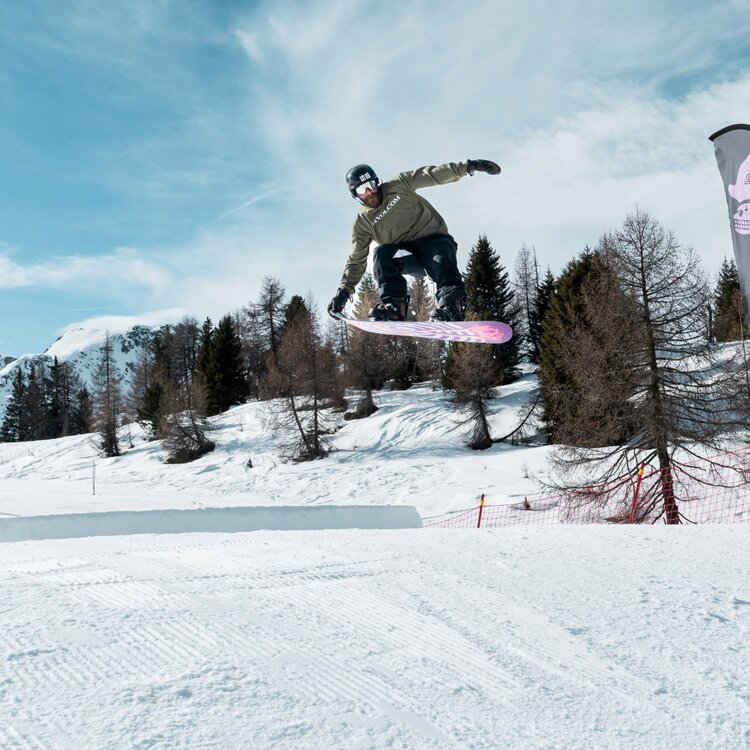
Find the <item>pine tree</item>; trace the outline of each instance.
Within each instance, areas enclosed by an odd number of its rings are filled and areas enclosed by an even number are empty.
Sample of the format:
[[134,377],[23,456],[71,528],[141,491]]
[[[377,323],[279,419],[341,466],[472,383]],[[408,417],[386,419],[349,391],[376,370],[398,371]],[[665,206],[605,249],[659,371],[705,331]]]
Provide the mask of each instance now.
[[282,338],[287,328],[291,325],[297,315],[301,313],[309,316],[309,310],[304,298],[299,295],[294,295],[284,309],[283,320],[280,329]]
[[141,405],[137,412],[137,420],[144,428],[148,434],[149,439],[155,439],[160,436],[160,426],[162,418],[162,397],[164,392],[164,388],[161,382],[156,380],[146,387],[143,393]]
[[142,411],[146,391],[152,383],[154,364],[154,359],[152,351],[152,342],[141,344],[138,350],[132,366],[131,384],[125,399],[125,409],[129,418],[141,422],[140,412]]
[[165,326],[154,338],[151,345],[152,361],[152,365],[151,378],[158,380],[163,383],[168,382],[174,377],[170,343],[173,335],[171,326]]
[[72,415],[72,429],[71,434],[83,434],[91,432],[94,422],[93,405],[90,393],[84,385],[77,393],[77,398]]
[[206,377],[207,405],[209,415],[224,412],[232,406],[242,403],[247,393],[247,388],[243,370],[242,345],[230,315],[226,315],[220,321],[211,339]]
[[40,370],[40,378],[43,384],[42,390],[44,402],[43,437],[48,438],[64,437],[75,434],[72,417],[74,409],[75,393],[81,386],[80,379],[69,362],[61,362],[55,357],[50,365],[44,372]]
[[496,380],[496,364],[493,356],[492,345],[459,343],[454,346],[453,377],[454,404],[469,415],[470,433],[468,446],[475,450],[484,450],[490,448],[493,443],[489,422],[491,411],[489,403],[495,394],[493,384]]
[[265,345],[272,358],[275,359],[283,332],[283,322],[286,290],[279,279],[267,275],[262,281],[262,287],[259,299],[255,307],[258,312],[258,318],[262,335],[265,340]]
[[[173,376],[178,383],[191,383],[196,370],[200,347],[201,332],[198,326],[198,322],[194,317],[186,316],[175,325],[171,343],[171,353]],[[238,331],[239,324],[235,318],[234,325]]]
[[548,268],[544,278],[538,287],[534,299],[534,305],[530,314],[529,325],[529,337],[531,348],[531,361],[536,364],[539,364],[541,336],[545,320],[550,308],[552,297],[555,292],[556,286],[556,282],[554,277]]
[[240,319],[240,336],[242,344],[243,361],[246,374],[248,389],[248,395],[253,398],[257,398],[259,381],[265,369],[265,364],[268,353],[265,347],[261,331],[259,312],[253,304],[242,309]]
[[206,318],[202,326],[200,334],[200,342],[196,362],[196,370],[205,374],[208,370],[208,365],[212,343],[212,339],[214,332],[213,324],[210,318]]
[[47,438],[57,438],[63,434],[63,413],[64,409],[63,396],[64,367],[55,356],[44,378],[44,397],[46,414],[45,419],[45,432]]
[[43,366],[32,366],[29,371],[22,404],[21,425],[21,431],[24,440],[39,440],[46,438],[46,409],[43,385],[44,381],[44,371]]
[[61,419],[61,436],[65,436],[89,432],[89,421],[84,423],[79,413],[80,399],[79,395],[82,389],[81,379],[69,362],[62,362],[60,366],[60,391]]
[[566,415],[575,411],[581,398],[575,387],[573,376],[566,364],[568,358],[566,354],[572,346],[573,332],[585,323],[584,283],[595,278],[598,270],[595,253],[587,246],[582,253],[565,267],[558,280],[550,300],[547,313],[540,319],[539,354],[539,382],[545,407],[544,420],[548,426],[551,442],[557,442],[557,427],[565,423]]
[[541,378],[547,402],[554,410],[555,442],[587,449],[624,445],[637,431],[634,406],[631,396],[644,375],[636,354],[640,345],[640,311],[632,295],[624,293],[616,273],[607,256],[600,251],[594,255],[589,274],[583,278],[576,303],[581,307],[571,319],[562,339],[555,342],[554,355],[555,372],[565,374],[562,383],[551,384],[547,377],[549,360],[545,359]]
[[518,302],[519,312],[516,326],[514,330],[514,337],[525,343],[530,340],[530,336],[533,314],[537,304],[537,295],[540,284],[535,248],[522,244],[516,259],[514,273],[514,291]]
[[[467,314],[472,315],[479,320],[492,320],[504,322],[516,329],[519,313],[514,294],[510,286],[509,275],[501,263],[499,255],[492,247],[486,236],[481,235],[470,253],[464,282],[467,293]],[[496,385],[503,385],[515,381],[519,376],[520,353],[518,339],[514,336],[511,340],[501,345],[493,345],[492,354],[496,369]]]
[[713,337],[716,342],[736,341],[748,338],[748,328],[744,313],[742,297],[738,272],[734,260],[723,260],[714,292],[712,309],[713,317]]
[[2,426],[0,426],[0,442],[19,442],[27,439],[23,432],[23,407],[25,398],[26,380],[23,369],[19,366],[15,370],[13,377],[11,393],[7,404]]
[[130,403],[135,406],[135,419],[144,429],[148,438],[152,440],[161,437],[160,428],[162,417],[162,405],[161,398],[166,384],[171,381],[173,368],[170,345],[173,335],[171,326],[166,326],[157,332],[147,346],[143,347],[136,358],[136,367],[129,396]]
[[[221,385],[222,380],[213,376],[222,371],[215,358],[216,352],[214,347],[223,340],[227,325],[232,335],[239,326],[239,315],[234,319],[228,315],[221,322],[216,332],[211,331],[209,321],[203,327],[211,333],[205,337],[210,343],[206,354],[199,344],[201,337],[196,319],[187,317],[180,321],[165,339],[165,348],[169,363],[168,376],[164,367],[155,373],[154,381],[146,393],[143,412],[153,426],[154,433],[163,439],[168,463],[184,463],[192,461],[214,449],[215,445],[206,435],[209,426],[204,417],[206,413],[206,385],[198,370],[198,363],[205,361],[209,376],[208,384],[215,387],[212,396],[220,411],[219,399],[222,395],[216,387]],[[244,393],[248,384],[242,377],[239,389]],[[238,351],[241,347],[238,334],[234,342]],[[238,353],[240,375],[242,372],[242,355]]]
[[214,415],[219,413],[220,409],[214,398],[214,394],[211,383],[210,361],[215,331],[211,319],[207,317],[202,326],[200,336],[200,343],[196,361],[196,379],[198,386],[203,391],[204,415]]

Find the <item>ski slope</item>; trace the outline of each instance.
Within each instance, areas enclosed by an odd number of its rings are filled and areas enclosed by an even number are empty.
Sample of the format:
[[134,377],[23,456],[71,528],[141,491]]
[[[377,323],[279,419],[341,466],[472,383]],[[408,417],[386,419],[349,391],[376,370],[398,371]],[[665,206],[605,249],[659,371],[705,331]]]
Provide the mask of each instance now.
[[[342,422],[329,459],[297,465],[280,459],[278,437],[263,429],[263,404],[245,404],[211,420],[216,451],[187,466],[167,465],[159,443],[147,441],[136,425],[122,430],[124,456],[100,460],[91,436],[0,446],[0,523],[28,528],[37,541],[0,543],[0,748],[363,748],[644,748],[744,748],[750,746],[750,578],[750,526],[679,527],[563,526],[468,530],[422,529],[222,532],[234,515],[297,517],[307,509],[331,512],[339,519],[361,507],[385,515],[391,505],[415,506],[424,522],[474,506],[483,492],[490,503],[511,503],[541,495],[549,447],[498,445],[483,453],[463,447],[464,429],[443,393],[423,385],[406,392],[378,392],[379,411],[364,421]],[[492,428],[500,436],[515,427],[535,383],[530,376],[499,391]],[[174,517],[218,519],[213,533],[164,533],[178,531]],[[125,520],[114,535],[49,540],[42,526],[108,535]]]
[[[323,460],[299,464],[280,459],[280,438],[263,427],[265,404],[253,401],[211,419],[211,438],[218,445],[215,451],[187,465],[166,465],[160,443],[147,441],[137,424],[120,430],[122,457],[101,460],[96,449],[96,436],[87,435],[43,441],[8,444],[0,443],[0,516],[222,507],[298,505],[415,505],[425,521],[477,505],[480,495],[486,494],[488,502],[501,503],[541,494],[533,475],[545,476],[549,448],[499,445],[483,453],[465,448],[466,428],[445,394],[425,383],[406,391],[385,391],[375,394],[380,410],[367,419],[346,422],[339,414],[340,429],[334,436],[331,455]],[[502,389],[494,404],[493,428],[498,437],[514,429],[536,383],[532,375]]]
[[540,529],[274,532],[224,535],[138,536],[0,544],[0,748],[318,748],[355,750],[406,748],[692,748],[746,748],[750,742],[750,581],[750,530],[747,526],[657,527],[578,526]]

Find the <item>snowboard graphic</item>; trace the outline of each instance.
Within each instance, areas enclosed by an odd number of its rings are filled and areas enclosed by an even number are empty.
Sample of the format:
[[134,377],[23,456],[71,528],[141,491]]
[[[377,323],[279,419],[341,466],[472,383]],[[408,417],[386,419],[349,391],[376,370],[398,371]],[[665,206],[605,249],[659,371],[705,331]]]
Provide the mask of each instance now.
[[393,321],[364,321],[352,319],[340,313],[330,312],[331,316],[351,326],[371,333],[432,339],[455,342],[499,344],[507,342],[512,336],[512,329],[506,324],[494,321],[427,322]]

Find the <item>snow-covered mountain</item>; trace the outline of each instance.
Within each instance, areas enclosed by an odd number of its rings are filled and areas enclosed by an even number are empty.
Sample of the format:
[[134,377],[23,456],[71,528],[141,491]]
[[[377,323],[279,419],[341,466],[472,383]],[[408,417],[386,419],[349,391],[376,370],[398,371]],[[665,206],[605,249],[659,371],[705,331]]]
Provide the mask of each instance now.
[[39,363],[52,364],[55,358],[71,364],[80,378],[83,384],[90,388],[103,343],[108,332],[112,346],[116,375],[122,380],[124,388],[128,388],[132,375],[134,362],[140,348],[150,342],[160,327],[140,325],[134,325],[118,330],[91,328],[79,328],[68,331],[61,336],[41,354],[25,354],[0,368],[0,422],[2,421],[11,391],[13,378],[17,369],[21,368],[26,372]]

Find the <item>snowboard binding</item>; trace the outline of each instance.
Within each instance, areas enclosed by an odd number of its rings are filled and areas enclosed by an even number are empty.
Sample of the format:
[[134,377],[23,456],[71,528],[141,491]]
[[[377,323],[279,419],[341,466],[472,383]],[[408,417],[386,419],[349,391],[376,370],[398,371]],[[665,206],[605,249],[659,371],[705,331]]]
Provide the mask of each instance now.
[[407,317],[408,307],[410,299],[409,294],[405,297],[401,298],[384,298],[369,311],[368,315],[368,319],[372,321],[405,321]]
[[434,322],[456,322],[464,320],[467,300],[465,290],[461,287],[455,287],[447,290],[443,293],[436,308],[430,316],[430,320]]

